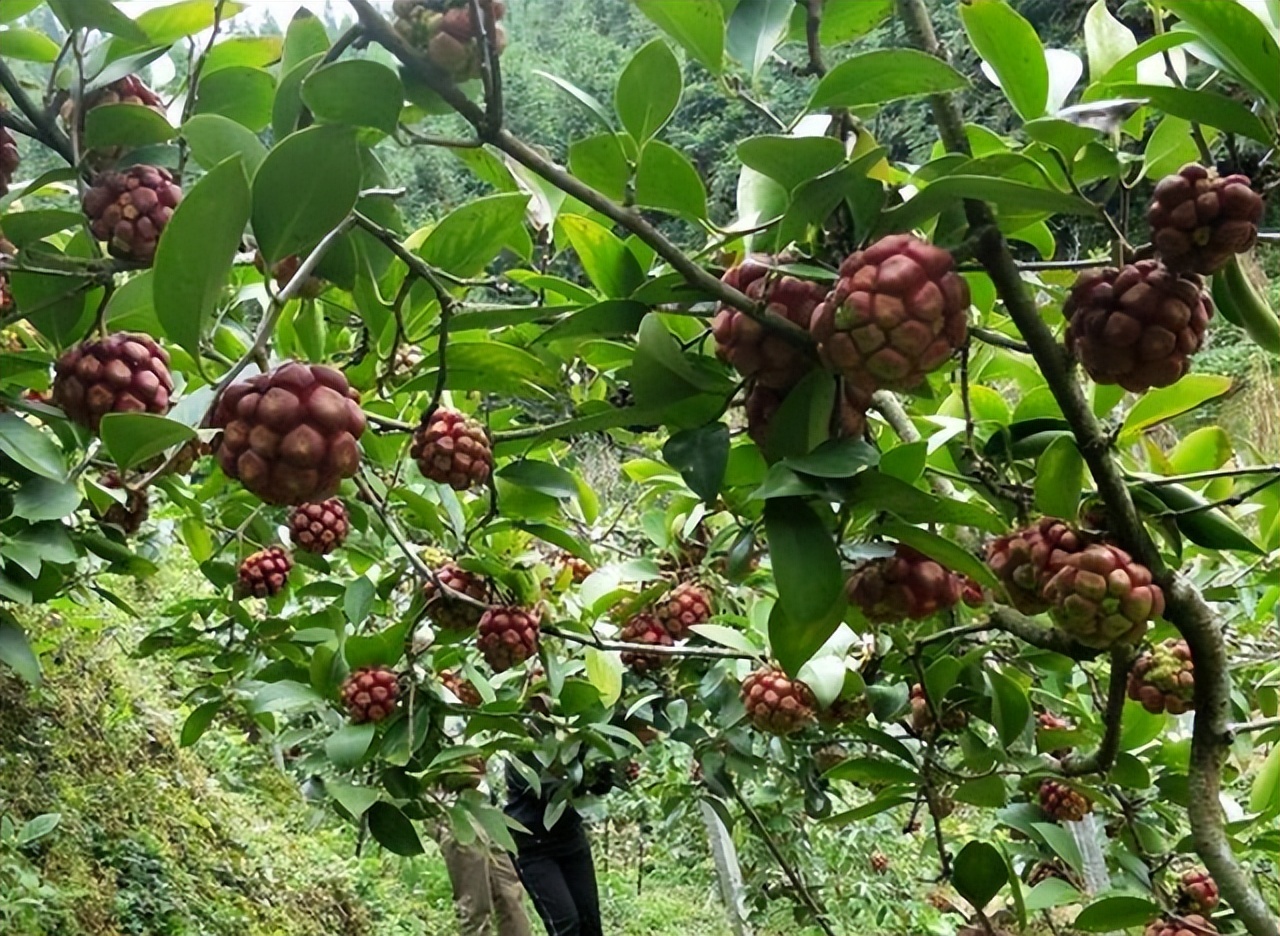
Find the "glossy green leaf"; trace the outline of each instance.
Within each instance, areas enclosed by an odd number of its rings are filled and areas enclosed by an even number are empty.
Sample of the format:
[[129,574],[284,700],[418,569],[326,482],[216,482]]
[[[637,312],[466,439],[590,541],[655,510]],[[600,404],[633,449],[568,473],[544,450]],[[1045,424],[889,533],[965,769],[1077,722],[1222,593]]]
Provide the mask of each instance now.
[[973,0],[960,7],[961,20],[975,50],[996,74],[1007,98],[1024,121],[1043,117],[1048,100],[1050,79],[1043,46],[1033,26],[1004,0]]
[[[861,0],[851,3],[838,1],[823,6],[819,35],[822,46],[837,46],[864,36],[891,16],[894,10],[893,0]],[[804,41],[806,37],[806,11],[801,4],[794,14],[791,36],[795,41]]]
[[432,230],[418,251],[419,256],[433,266],[459,277],[473,277],[483,272],[509,242],[522,223],[529,200],[526,193],[501,193],[467,202],[444,217]]
[[0,23],[8,23],[25,15],[41,5],[44,0],[0,0]]
[[831,534],[811,507],[799,497],[769,500],[764,509],[765,526],[779,597],[779,605],[785,616],[785,627],[769,626],[773,654],[788,672],[794,674],[822,645],[834,630],[844,606],[843,579],[839,557]]
[[12,515],[35,523],[51,520],[59,520],[70,515],[81,504],[81,495],[75,484],[36,476],[25,481],[12,497]]
[[255,134],[243,125],[222,115],[208,114],[194,116],[185,123],[180,133],[188,144],[192,157],[202,168],[209,170],[233,156],[238,155],[242,158],[246,175],[252,178],[268,151]]
[[280,72],[285,75],[304,62],[308,61],[317,55],[327,53],[330,46],[329,40],[323,21],[304,7],[297,11],[287,27],[283,44]]
[[1137,48],[1138,43],[1132,31],[1111,14],[1106,0],[1096,0],[1086,15],[1084,23],[1084,34],[1091,80],[1098,81],[1128,54]]
[[26,311],[27,321],[59,348],[65,348],[84,336],[91,324],[101,292],[100,288],[88,291],[89,281],[77,276],[48,275],[14,270],[9,273],[9,286],[18,307]]
[[108,0],[48,0],[49,6],[66,29],[97,29],[137,44],[148,42],[148,36],[138,24]]
[[717,422],[709,425],[679,432],[672,435],[664,445],[663,456],[667,463],[680,472],[686,483],[708,505],[714,504],[718,498],[729,458],[730,438],[728,426]]
[[521,459],[505,466],[498,471],[497,475],[507,482],[536,491],[558,499],[572,499],[578,496],[578,481],[572,472],[551,463],[532,459]]
[[357,819],[361,818],[380,798],[379,790],[369,787],[356,785],[334,780],[325,780],[325,790],[340,806]]
[[365,576],[359,576],[349,583],[344,592],[343,601],[343,610],[348,622],[358,627],[367,619],[372,609],[375,595],[374,583]]
[[669,120],[679,103],[683,87],[683,80],[679,63],[665,42],[656,38],[641,48],[623,70],[615,95],[615,107],[622,124],[637,144],[642,145],[657,133]]
[[1014,180],[989,176],[949,175],[934,181],[904,204],[885,213],[877,227],[878,232],[906,231],[920,226],[966,197],[985,201],[994,205],[999,212],[1022,213],[1030,212],[1055,213],[1092,217],[1098,214],[1098,208],[1087,200],[1070,193]]
[[1008,866],[998,850],[987,842],[969,841],[954,858],[951,882],[959,894],[977,908],[982,909],[1009,883]]
[[1183,437],[1168,455],[1169,465],[1173,473],[1180,474],[1216,470],[1226,464],[1233,456],[1234,452],[1230,437],[1221,426],[1205,426],[1195,430]]
[[11,616],[0,609],[0,662],[7,666],[26,682],[32,685],[39,685],[42,679],[40,664],[31,647],[25,632]]
[[827,772],[824,776],[831,780],[846,780],[858,783],[888,783],[910,785],[918,785],[921,781],[920,773],[900,763],[874,758],[849,758]]
[[191,747],[205,734],[223,705],[223,701],[219,699],[206,702],[195,708],[188,716],[183,725],[180,736],[180,747]]
[[1254,780],[1250,793],[1249,808],[1252,813],[1270,813],[1280,809],[1280,746],[1274,746]]
[[636,174],[635,191],[635,203],[642,207],[663,210],[694,221],[706,220],[708,212],[706,187],[691,161],[680,151],[662,141],[652,140],[644,148]]
[[1270,135],[1264,123],[1243,104],[1229,97],[1206,90],[1194,90],[1158,85],[1120,82],[1106,85],[1106,94],[1113,97],[1149,99],[1152,105],[1165,113],[1231,133],[1235,133],[1263,143],[1270,141]]
[[967,576],[987,588],[999,589],[998,581],[988,566],[963,547],[948,538],[919,527],[896,521],[889,521],[879,525],[879,530],[884,536],[905,544],[930,557],[951,571]]
[[1162,0],[1162,6],[1192,28],[1198,37],[1241,81],[1257,90],[1275,107],[1280,107],[1280,46],[1275,33],[1250,11],[1238,3],[1221,3],[1216,0]]
[[326,753],[330,761],[339,768],[349,768],[358,765],[368,751],[376,734],[376,725],[372,723],[344,725],[328,738],[325,744]]
[[1192,135],[1190,122],[1174,115],[1166,115],[1156,126],[1148,138],[1143,153],[1143,176],[1151,180],[1158,180],[1177,171],[1188,162],[1196,162],[1199,157],[1198,147]]
[[389,803],[380,801],[373,804],[366,813],[369,831],[374,839],[391,853],[405,857],[414,857],[424,853],[424,849],[413,824],[400,809]]
[[1148,898],[1126,895],[1105,896],[1095,901],[1079,913],[1072,924],[1072,928],[1086,932],[1108,933],[1143,925],[1159,914],[1161,908]]
[[1048,878],[1039,882],[1026,894],[1025,901],[1027,910],[1033,912],[1081,902],[1082,893],[1065,880],[1058,878]]
[[56,481],[66,480],[66,469],[63,454],[53,440],[52,436],[42,431],[12,412],[0,412],[0,451],[22,467],[39,476]]
[[272,105],[271,120],[271,129],[276,140],[282,140],[297,129],[304,108],[301,97],[302,83],[314,68],[318,67],[324,60],[324,53],[317,53],[288,70],[281,67],[279,82]]
[[611,113],[599,99],[565,79],[547,72],[535,69],[532,73],[547,80],[580,104],[600,125],[601,129],[608,133],[614,133],[614,126]]
[[1149,391],[1129,410],[1121,429],[1121,439],[1130,441],[1141,432],[1195,409],[1226,394],[1231,389],[1233,382],[1230,377],[1207,374],[1190,374],[1169,387]]
[[335,62],[316,69],[302,83],[301,98],[319,122],[377,128],[388,134],[394,134],[398,126],[401,108],[404,98],[404,88],[397,73],[385,65],[369,60],[358,59]]
[[772,135],[749,137],[738,144],[737,153],[743,164],[776,181],[790,192],[803,183],[836,168],[844,159],[844,148],[837,139],[829,137],[803,137]]
[[936,57],[908,49],[892,49],[865,53],[846,60],[831,70],[820,82],[808,104],[808,110],[836,107],[860,107],[927,95],[962,90],[970,83],[951,66]]
[[111,457],[122,469],[132,468],[169,449],[195,439],[197,435],[195,430],[181,422],[161,416],[147,413],[109,413],[102,418],[99,433],[104,446]]
[[793,0],[760,0],[752,3],[739,3],[730,17],[727,30],[726,43],[728,54],[743,66],[754,79],[760,71],[778,45],[786,38],[791,19],[796,6]]
[[815,369],[790,391],[770,422],[768,435],[765,441],[765,453],[772,459],[806,456],[813,452],[830,437],[831,416],[836,394],[836,382],[828,372]]
[[1007,804],[1008,792],[1004,779],[996,774],[964,782],[955,787],[952,797],[957,801],[985,808],[999,808]]
[[1077,515],[1085,477],[1085,465],[1073,436],[1061,436],[1052,441],[1037,460],[1035,479],[1035,501],[1037,509],[1046,516],[1073,518]]
[[266,70],[240,66],[232,66],[201,77],[194,114],[217,114],[236,121],[255,133],[264,129],[271,121],[276,86],[274,77]]
[[1174,513],[1178,529],[1189,541],[1210,549],[1224,549],[1262,555],[1263,551],[1240,527],[1219,509],[1208,509],[1210,502],[1200,495],[1181,485],[1152,485],[1143,484],[1138,487],[1147,492]]
[[166,334],[178,345],[194,355],[199,352],[200,339],[222,295],[251,213],[251,194],[241,158],[235,154],[217,165],[188,190],[169,221],[156,253],[153,278],[153,298],[155,313]]
[[357,201],[362,175],[361,162],[353,131],[346,127],[318,126],[293,134],[273,148],[259,168],[253,182],[253,229],[267,262],[272,263],[310,249],[347,217]]
[[575,215],[564,215],[558,221],[576,252],[589,279],[608,298],[625,298],[644,282],[644,273],[635,256],[623,241],[606,228],[586,217]]
[[265,67],[280,60],[283,47],[282,36],[236,36],[227,37],[216,43],[206,56],[203,71],[205,75],[230,66]]
[[1021,737],[1031,719],[1032,711],[1030,701],[1025,690],[1016,681],[996,670],[990,670],[986,675],[992,694],[992,720],[1003,745],[1008,748]]
[[716,76],[723,68],[725,27],[724,10],[719,0],[682,0],[678,4],[666,0],[633,0],[641,12],[676,41]]
[[624,201],[632,170],[616,133],[602,133],[574,141],[569,148],[569,167],[571,172],[584,182],[617,201]]
[[45,64],[52,63],[57,58],[59,46],[43,33],[19,27],[15,27],[0,31],[0,58],[37,62]]
[[[220,6],[218,0],[182,0],[143,11],[137,16],[137,23],[146,33],[151,43],[162,46],[170,45],[183,38],[196,35],[213,26]],[[244,3],[227,2],[221,4],[221,19],[223,23],[244,9]]]
[[101,105],[90,109],[85,116],[84,143],[87,148],[104,148],[114,146],[139,147],[168,141],[176,136],[178,131],[170,125],[166,118],[149,107],[133,104],[122,103]]
[[925,523],[951,523],[969,526],[995,533],[1003,533],[1008,526],[1000,517],[979,504],[941,498],[894,478],[875,471],[864,471],[850,480],[847,496],[849,502],[868,505],[877,510],[889,511],[910,524]]

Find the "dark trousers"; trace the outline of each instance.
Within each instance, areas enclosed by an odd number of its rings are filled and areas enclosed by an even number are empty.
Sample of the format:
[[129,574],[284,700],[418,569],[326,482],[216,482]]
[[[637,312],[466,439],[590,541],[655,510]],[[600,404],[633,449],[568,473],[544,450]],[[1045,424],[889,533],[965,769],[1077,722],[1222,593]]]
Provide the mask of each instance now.
[[590,845],[584,830],[578,829],[569,841],[556,843],[554,848],[537,847],[523,848],[515,860],[517,871],[546,929],[549,936],[603,936],[597,884]]

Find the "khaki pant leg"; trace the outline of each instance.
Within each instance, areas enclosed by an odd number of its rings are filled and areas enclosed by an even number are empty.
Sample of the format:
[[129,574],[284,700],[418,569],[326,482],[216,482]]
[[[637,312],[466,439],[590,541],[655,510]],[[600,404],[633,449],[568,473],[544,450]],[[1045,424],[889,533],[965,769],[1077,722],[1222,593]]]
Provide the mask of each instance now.
[[489,871],[490,891],[496,915],[498,936],[532,936],[532,929],[524,905],[524,888],[516,872],[510,855],[499,849],[489,854]]
[[440,846],[452,886],[456,914],[462,936],[494,936],[491,919],[494,910],[488,870],[489,856],[486,846],[475,843],[468,846],[460,845],[445,827],[440,838]]

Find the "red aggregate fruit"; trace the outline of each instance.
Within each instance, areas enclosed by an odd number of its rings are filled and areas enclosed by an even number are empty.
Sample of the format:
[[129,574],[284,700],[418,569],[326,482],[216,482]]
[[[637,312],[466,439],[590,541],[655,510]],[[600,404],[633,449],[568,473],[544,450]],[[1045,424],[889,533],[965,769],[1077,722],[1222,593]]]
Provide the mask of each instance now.
[[[748,392],[744,406],[747,419],[748,435],[762,448],[767,445],[773,422],[788,393],[758,384]],[[835,435],[839,438],[858,438],[864,435],[866,427],[866,414],[871,402],[870,396],[847,382],[840,400],[840,413]]]
[[[8,315],[16,306],[10,289],[7,271],[0,270],[0,315]],[[17,249],[13,243],[5,238],[2,231],[0,231],[0,257],[12,257],[17,255]],[[0,196],[3,196],[5,189],[5,177],[2,169],[0,169]],[[17,351],[23,349],[20,340],[13,350]],[[2,136],[0,136],[0,151],[3,149]],[[3,156],[0,152],[0,162],[4,161]]]
[[870,862],[873,871],[878,874],[883,874],[887,873],[890,867],[890,859],[883,852],[878,851],[871,853]]
[[1185,916],[1161,918],[1154,921],[1147,926],[1144,932],[1144,936],[1211,936],[1219,931],[1208,919],[1198,913]]
[[[16,140],[7,127],[0,127],[0,196],[6,195],[15,175],[21,165],[21,156],[17,146]],[[5,109],[0,105],[0,111]]]
[[970,297],[968,284],[956,271],[951,254],[905,233],[884,238],[865,250],[854,253],[844,261],[836,286],[815,312],[809,325],[823,362],[855,386],[869,392],[880,389],[909,390],[919,385],[927,374],[941,367],[966,340]]
[[477,645],[489,666],[496,672],[503,672],[537,655],[540,632],[540,620],[535,612],[515,607],[494,607],[483,614],[478,626],[479,635]]
[[102,416],[110,413],[148,413],[163,415],[168,412],[174,384],[168,366],[170,355],[149,336],[129,333],[117,333],[100,340],[82,342],[65,352],[56,363],[52,394],[52,402],[63,409],[69,418],[97,433]]
[[931,558],[904,544],[897,544],[894,556],[869,561],[855,569],[847,581],[846,590],[850,602],[860,608],[868,620],[879,623],[896,623],[907,620],[922,620],[957,604],[961,598],[962,584],[959,577]]
[[473,708],[479,708],[483,703],[483,699],[478,689],[464,675],[451,671],[445,671],[440,674],[439,681],[444,688],[451,692],[461,705]]
[[456,592],[484,605],[488,604],[492,597],[489,583],[483,576],[469,571],[452,562],[446,562],[435,567],[435,575],[443,589],[437,587],[435,581],[427,580],[423,586],[423,593],[426,600],[426,609],[432,620],[443,630],[458,631],[468,631],[477,627],[487,608],[464,600],[448,592]]
[[[756,385],[777,390],[786,390],[794,386],[813,366],[802,348],[742,311],[722,305],[711,323],[718,355]],[[813,312],[826,296],[826,290],[821,285],[777,272],[770,268],[774,258],[749,259],[726,272],[721,280],[764,306],[764,315],[779,322],[787,322],[804,331],[808,330]]]
[[410,453],[424,477],[462,491],[488,483],[493,467],[493,455],[489,438],[483,426],[472,418],[454,410],[439,407],[415,431]]
[[[641,613],[631,618],[621,632],[620,640],[627,643],[669,647],[673,645],[672,636],[663,625],[654,615]],[[671,662],[671,658],[660,654],[627,650],[620,654],[621,662],[640,676],[660,668]]]
[[182,198],[182,191],[169,170],[158,166],[138,165],[119,172],[106,172],[99,175],[84,195],[83,207],[94,236],[107,244],[112,256],[147,264],[153,261],[161,234]]
[[1250,177],[1239,174],[1222,177],[1214,170],[1192,162],[1158,182],[1148,212],[1153,244],[1166,265],[1175,270],[1209,275],[1220,271],[1234,255],[1253,249],[1265,209],[1264,198],[1253,190]]
[[387,667],[370,667],[354,670],[342,684],[341,695],[352,723],[375,723],[383,721],[395,711],[400,689],[397,675]]
[[569,569],[572,583],[581,584],[590,576],[594,570],[590,563],[585,559],[566,551],[558,554],[556,558],[557,564],[563,569]]
[[1181,875],[1178,885],[1178,906],[1183,911],[1202,915],[1211,913],[1219,904],[1220,894],[1217,884],[1204,868],[1187,870]]
[[1048,610],[1051,603],[1043,595],[1044,587],[1068,556],[1078,553],[1088,545],[1087,538],[1064,521],[1046,516],[1031,526],[1008,534],[993,541],[987,551],[987,564],[1001,581],[1013,606],[1024,614],[1036,614]]
[[348,513],[342,500],[335,497],[321,502],[300,504],[292,512],[289,522],[293,543],[299,548],[307,552],[321,555],[328,554],[343,544],[349,532],[350,527]]
[[[392,11],[396,17],[394,27],[407,42],[424,53],[436,66],[448,73],[458,82],[481,77],[484,61],[482,24],[476,20],[470,0],[394,0]],[[505,14],[505,3],[501,0],[493,0],[491,7],[495,23],[494,50],[501,56],[507,42],[506,35],[500,21]]]
[[1039,789],[1040,804],[1045,813],[1057,821],[1080,821],[1093,811],[1093,803],[1086,797],[1071,787],[1054,780],[1043,780]]
[[1190,370],[1190,357],[1200,350],[1215,306],[1202,281],[1196,274],[1177,274],[1157,260],[1143,260],[1120,269],[1110,268],[1083,272],[1078,278],[1063,309],[1068,325],[1065,336],[1066,347],[1097,384],[1116,384],[1134,393],[1172,385]]
[[[1037,732],[1054,732],[1071,730],[1071,724],[1065,719],[1048,711],[1037,714]],[[1066,757],[1074,750],[1071,746],[1050,751],[1050,755],[1060,760]]]
[[713,613],[710,596],[704,588],[695,582],[682,582],[661,598],[654,607],[654,613],[657,619],[674,640],[682,640],[688,637],[692,626],[703,624],[709,621]]
[[815,699],[810,688],[800,680],[791,680],[780,668],[765,666],[747,676],[741,686],[741,697],[750,721],[759,731],[782,736],[793,734],[811,725],[816,720]]
[[[912,727],[921,737],[932,737],[938,732],[938,723],[929,704],[929,700],[922,685],[917,683],[911,688],[909,697]],[[940,711],[941,719],[941,729],[945,732],[958,731],[964,728],[968,721],[968,714],[961,709],[947,706],[941,699],[934,701]]]
[[292,558],[286,550],[279,546],[272,546],[251,555],[244,559],[238,568],[238,589],[243,594],[259,598],[268,598],[277,595],[284,589],[293,565]]
[[1136,661],[1129,677],[1128,696],[1153,714],[1167,713],[1175,715],[1182,715],[1194,709],[1195,675],[1191,649],[1185,640],[1170,638],[1143,653]]
[[1154,583],[1150,570],[1117,547],[1107,544],[1094,544],[1064,559],[1061,566],[1045,586],[1044,595],[1051,603],[1050,613],[1058,627],[1078,642],[1093,648],[1104,649],[1123,643],[1136,644],[1146,632],[1149,622],[1164,613],[1164,597],[1161,588]]
[[288,362],[272,371],[230,386],[221,394],[214,411],[212,426],[223,430],[216,443],[216,456],[224,472],[267,503],[287,505],[324,501],[335,494],[342,480],[354,476],[361,459],[358,441],[367,424],[356,393],[340,371],[325,366]]
[[120,528],[127,537],[137,533],[149,515],[149,499],[145,490],[130,490],[117,472],[111,471],[104,474],[100,480],[102,487],[114,490],[124,490],[126,500],[122,503],[113,501],[100,516],[101,523]]
[[[283,289],[290,283],[300,270],[302,261],[297,254],[287,256],[270,267],[270,273],[278,289]],[[296,298],[309,299],[317,299],[328,285],[324,279],[312,274],[305,279],[296,294]],[[254,257],[254,265],[265,276],[268,272],[265,256],[259,250]]]

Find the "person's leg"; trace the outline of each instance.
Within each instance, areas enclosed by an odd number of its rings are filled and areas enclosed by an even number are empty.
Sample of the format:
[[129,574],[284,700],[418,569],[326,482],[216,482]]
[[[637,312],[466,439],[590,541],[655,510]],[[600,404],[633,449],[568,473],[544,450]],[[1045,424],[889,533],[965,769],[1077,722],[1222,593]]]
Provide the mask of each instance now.
[[489,853],[489,872],[490,891],[495,912],[497,936],[532,936],[532,928],[525,910],[523,899],[525,890],[517,874],[511,858],[506,852],[492,849]]
[[516,857],[515,866],[547,931],[548,936],[584,936],[573,892],[562,871],[557,858],[525,853]]
[[574,900],[580,922],[580,936],[603,936],[603,929],[596,876],[590,843],[585,830],[579,832],[580,841],[560,860],[560,866]]
[[462,936],[494,936],[491,925],[493,903],[488,874],[488,849],[476,843],[464,847],[454,838],[446,824],[441,830],[440,847],[452,886],[455,910]]

